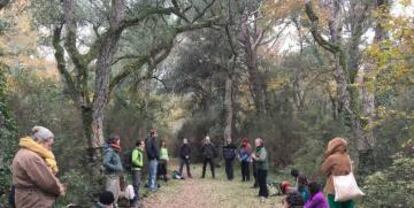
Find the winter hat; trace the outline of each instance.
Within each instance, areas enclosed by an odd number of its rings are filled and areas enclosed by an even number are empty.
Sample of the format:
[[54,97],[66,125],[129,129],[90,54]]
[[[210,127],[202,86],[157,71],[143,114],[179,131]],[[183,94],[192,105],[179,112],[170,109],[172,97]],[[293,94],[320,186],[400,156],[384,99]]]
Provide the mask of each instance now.
[[54,138],[54,134],[48,129],[42,126],[34,126],[32,129],[32,138],[36,141],[45,141],[49,139]]
[[337,152],[345,153],[347,150],[347,144],[348,144],[346,140],[345,139],[340,137],[336,137],[329,141],[327,148],[325,152],[325,157],[326,157]]
[[110,205],[115,201],[113,193],[109,191],[106,191],[102,192],[99,196],[99,202],[104,205]]

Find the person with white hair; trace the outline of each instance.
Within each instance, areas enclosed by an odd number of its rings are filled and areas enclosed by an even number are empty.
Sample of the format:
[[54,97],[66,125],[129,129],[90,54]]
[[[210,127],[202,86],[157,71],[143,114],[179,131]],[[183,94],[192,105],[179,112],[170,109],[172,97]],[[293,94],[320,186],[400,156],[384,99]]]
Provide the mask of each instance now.
[[189,144],[188,143],[188,139],[186,138],[183,139],[183,144],[181,145],[179,153],[180,155],[180,165],[179,172],[182,177],[183,175],[183,170],[184,164],[186,167],[187,175],[189,178],[193,178],[192,177],[190,169],[190,162],[191,148]]
[[57,163],[54,155],[52,151],[52,147],[54,142],[54,134],[47,128],[40,126],[33,127],[31,137],[25,137],[20,139],[19,145],[20,149],[16,154],[13,160],[12,167],[12,178],[15,189],[15,205],[19,208],[46,207],[52,207],[56,198],[65,194],[65,188],[56,176],[58,169]]
[[212,175],[213,180],[215,178],[214,163],[214,158],[217,157],[217,153],[216,149],[214,145],[211,141],[209,136],[206,136],[204,145],[202,147],[202,154],[204,158],[202,173],[202,178],[205,178],[205,174],[207,165],[209,163]]
[[252,158],[257,164],[257,177],[259,188],[259,195],[261,199],[261,201],[264,201],[269,195],[267,185],[267,174],[269,169],[268,154],[267,150],[264,146],[264,142],[262,138],[259,137],[255,139],[256,152],[252,153]]

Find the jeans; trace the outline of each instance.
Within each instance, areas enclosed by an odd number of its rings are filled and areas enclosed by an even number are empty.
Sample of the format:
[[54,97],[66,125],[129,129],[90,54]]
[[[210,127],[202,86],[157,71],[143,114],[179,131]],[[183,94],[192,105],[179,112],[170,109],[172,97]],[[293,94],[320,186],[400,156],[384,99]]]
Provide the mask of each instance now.
[[142,173],[141,170],[132,170],[132,184],[134,188],[135,197],[132,204],[133,204],[132,207],[137,207],[140,199],[139,194],[139,189],[141,182],[141,177]]
[[214,162],[213,159],[209,158],[205,158],[203,163],[202,178],[206,177],[205,176],[206,168],[208,163],[210,165],[211,173],[212,173],[212,177],[215,178],[214,166]]
[[243,161],[242,160],[241,165],[242,181],[249,181],[250,179],[250,170],[249,165],[251,164],[247,161]]
[[157,188],[156,179],[157,177],[158,161],[155,159],[152,160],[150,160],[149,165],[148,185],[150,189],[155,190]]
[[257,172],[257,176],[259,188],[259,196],[268,198],[269,193],[268,195],[267,180],[267,170],[258,169]]
[[234,176],[233,171],[233,159],[226,159],[225,162],[225,170],[227,177],[228,180],[233,180]]
[[181,157],[180,162],[180,167],[179,172],[182,177],[183,175],[183,169],[184,165],[186,166],[187,176],[191,178],[192,176],[190,170],[190,161],[187,159],[182,159]]

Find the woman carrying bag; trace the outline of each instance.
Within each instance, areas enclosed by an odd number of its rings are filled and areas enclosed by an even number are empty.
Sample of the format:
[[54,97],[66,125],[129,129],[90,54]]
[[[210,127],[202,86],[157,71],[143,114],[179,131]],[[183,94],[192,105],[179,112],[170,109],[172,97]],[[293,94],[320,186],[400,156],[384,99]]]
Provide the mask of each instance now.
[[352,171],[352,162],[349,155],[347,151],[347,140],[338,137],[331,140],[328,144],[325,153],[324,161],[321,166],[322,173],[328,177],[324,192],[328,194],[328,200],[330,208],[354,208],[354,203],[352,199],[359,197],[364,195],[357,185],[354,177]]

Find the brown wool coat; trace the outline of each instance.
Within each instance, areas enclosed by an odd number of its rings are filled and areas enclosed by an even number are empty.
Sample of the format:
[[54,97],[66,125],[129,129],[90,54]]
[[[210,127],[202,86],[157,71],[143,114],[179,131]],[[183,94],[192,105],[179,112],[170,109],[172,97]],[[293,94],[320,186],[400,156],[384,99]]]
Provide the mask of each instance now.
[[338,176],[345,175],[349,174],[352,170],[352,162],[348,153],[347,152],[347,143],[345,139],[339,138],[335,138],[329,142],[325,154],[325,159],[321,166],[321,172],[328,177],[326,185],[324,189],[325,193],[335,195],[335,190],[333,182],[333,176]]
[[15,196],[16,208],[47,208],[52,207],[55,200],[60,194],[60,187],[62,186],[60,182],[53,174],[50,168],[46,164],[44,160],[38,154],[26,149],[20,149],[16,154],[13,160],[12,166],[13,176],[13,184],[16,188]]

